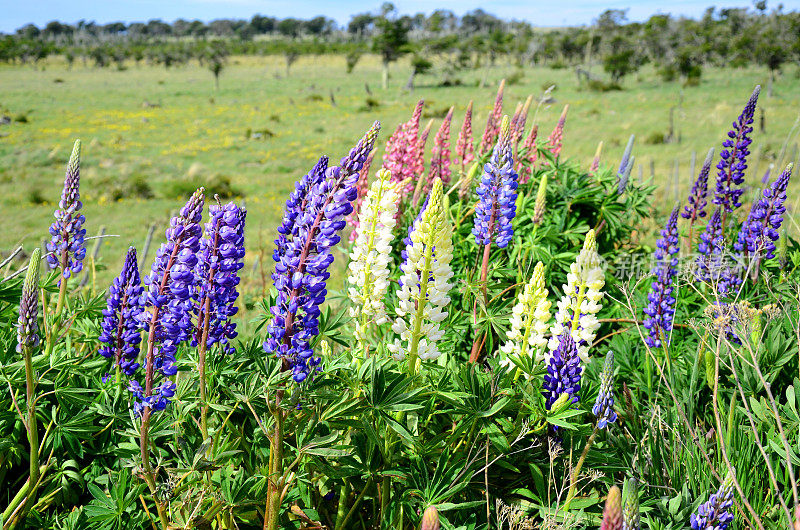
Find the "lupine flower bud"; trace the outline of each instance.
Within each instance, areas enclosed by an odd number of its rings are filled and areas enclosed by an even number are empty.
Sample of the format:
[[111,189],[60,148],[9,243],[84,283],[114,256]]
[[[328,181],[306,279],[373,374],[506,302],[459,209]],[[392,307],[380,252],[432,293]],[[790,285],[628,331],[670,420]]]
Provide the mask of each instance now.
[[602,152],[603,145],[603,141],[599,141],[596,151],[589,169],[589,175],[595,175],[598,170]]
[[502,112],[503,95],[505,83],[505,79],[503,79],[499,86],[493,109],[487,120],[486,126],[479,148],[479,153],[482,155],[486,153],[491,149],[498,137],[500,131]]
[[714,153],[714,148],[710,148],[699,174],[692,188],[688,199],[688,203],[681,214],[683,218],[689,220],[691,225],[698,219],[706,217],[706,213],[705,208],[707,204],[706,195],[707,197],[708,177]]
[[575,343],[570,334],[565,331],[557,338],[559,345],[552,353],[542,385],[542,393],[546,400],[547,409],[551,410],[562,394],[568,394],[570,403],[577,403],[579,399],[580,382],[582,371],[581,363]]
[[563,131],[569,106],[567,103],[563,109],[557,124],[548,139],[547,144],[548,148],[556,160],[559,158],[563,144]]
[[196,347],[206,336],[206,348],[220,343],[222,353],[232,353],[233,348],[229,341],[237,336],[236,325],[231,319],[238,311],[236,304],[239,294],[237,288],[240,281],[239,272],[243,266],[243,259],[245,254],[244,237],[246,210],[232,203],[223,206],[218,204],[209,206],[209,220],[205,227],[205,233],[200,242],[199,257],[196,266],[197,287],[193,297],[194,312],[197,317],[197,324],[192,343]]
[[355,240],[357,236],[358,226],[358,215],[365,196],[369,187],[369,171],[377,149],[374,148],[369,154],[360,172],[356,187],[358,192],[358,196],[354,205],[354,211],[348,216],[347,221],[353,228],[350,234],[349,238],[351,242]]
[[391,329],[400,337],[387,347],[397,361],[408,356],[411,364],[416,366],[416,360],[434,360],[440,356],[436,343],[445,334],[439,325],[447,316],[446,308],[450,301],[448,293],[451,288],[450,281],[453,275],[450,265],[452,257],[452,229],[443,201],[441,180],[435,180],[427,206],[415,225],[410,237],[411,242],[406,248],[406,258],[401,268],[400,288],[397,293],[398,298],[397,317]]
[[434,139],[434,145],[431,158],[430,167],[427,178],[427,183],[424,191],[428,193],[433,182],[436,178],[440,178],[445,186],[451,181],[450,138],[450,127],[453,111],[453,107],[451,107],[436,135]]
[[622,173],[618,175],[618,187],[617,194],[622,195],[627,187],[632,169],[635,161],[635,157],[631,156],[626,167]]
[[534,225],[538,225],[542,222],[545,211],[546,201],[547,182],[548,180],[546,173],[542,175],[537,192],[532,221]]
[[16,352],[23,353],[23,348],[35,348],[39,346],[38,321],[39,271],[41,252],[37,247],[32,252],[22,289],[19,307],[19,314],[17,326],[17,341]]
[[388,287],[389,265],[391,258],[391,243],[394,237],[393,232],[396,223],[395,214],[398,207],[400,184],[390,182],[392,175],[384,168],[378,171],[377,179],[372,185],[363,203],[359,223],[361,228],[350,257],[348,281],[349,285],[348,294],[353,303],[349,310],[352,318],[357,319],[356,338],[360,341],[364,340],[367,326],[371,322],[381,325],[387,320],[383,299]]
[[86,250],[84,242],[86,231],[83,227],[86,218],[79,213],[82,208],[79,191],[80,177],[80,162],[81,144],[80,140],[76,140],[67,166],[63,190],[58,208],[54,214],[56,220],[50,227],[51,240],[47,245],[47,253],[46,258],[51,269],[60,268],[64,280],[81,271],[83,266]]
[[640,530],[641,526],[639,503],[638,481],[634,478],[629,478],[624,484],[622,497],[623,499],[623,519],[622,530]]
[[620,164],[617,173],[620,178],[623,175],[629,165],[635,140],[635,135],[632,134],[629,138],[622,156]]
[[471,167],[464,178],[462,179],[458,194],[459,194],[459,199],[463,200],[467,200],[470,196],[472,194],[473,182],[476,176],[477,176],[481,169],[479,162],[475,162]]
[[665,228],[661,232],[662,238],[657,241],[657,248],[654,255],[656,263],[652,273],[656,275],[656,280],[651,283],[651,291],[648,296],[648,303],[643,312],[647,315],[644,321],[644,327],[649,330],[649,335],[645,339],[646,344],[651,348],[660,347],[665,340],[668,345],[675,311],[676,298],[674,294],[675,288],[672,283],[677,275],[679,244],[679,237],[677,223],[678,211],[676,207],[669,218]]
[[513,168],[513,159],[510,142],[510,127],[508,117],[503,118],[500,137],[489,162],[484,166],[484,172],[477,190],[480,200],[475,209],[474,224],[472,232],[478,245],[489,245],[494,241],[500,249],[506,247],[513,237],[513,230],[512,221],[516,214],[516,203],[518,182],[518,177]]
[[438,511],[435,506],[429,506],[424,512],[420,530],[440,530],[440,525]]
[[507,341],[501,348],[501,352],[507,356],[514,356],[521,359],[529,355],[534,356],[539,360],[543,359],[542,351],[547,342],[545,336],[550,318],[550,308],[551,304],[547,299],[548,292],[545,287],[544,268],[543,262],[538,262],[535,267],[531,278],[519,295],[517,304],[513,308],[510,321],[511,327],[507,337]]
[[357,194],[355,187],[359,172],[373,147],[379,126],[378,121],[341,162],[341,167],[326,168],[323,160],[298,184],[295,192],[290,196],[276,242],[278,247],[273,255],[276,265],[273,281],[278,292],[274,305],[270,310],[273,316],[268,328],[268,337],[263,346],[267,353],[273,353],[283,360],[283,370],[290,371],[295,382],[303,382],[322,360],[315,356],[309,342],[319,333],[320,308],[327,294],[326,283],[330,276],[328,269],[334,259],[331,249],[340,239],[338,233],[345,225],[345,216],[352,212],[352,204]]
[[718,172],[715,196],[713,200],[714,204],[721,206],[724,213],[730,213],[741,205],[740,199],[745,190],[739,187],[744,183],[744,172],[747,167],[747,157],[750,153],[748,148],[752,141],[748,136],[753,130],[754,115],[761,86],[756,86],[747,104],[737,120],[733,122],[732,129],[728,133],[728,139],[723,142],[723,148],[720,153],[721,159],[717,166]]
[[472,128],[472,116],[473,102],[470,101],[467,108],[462,126],[458,137],[456,146],[457,162],[461,168],[462,174],[465,170],[466,166],[474,161],[474,146]]
[[621,499],[621,493],[619,487],[615,485],[609,489],[606,501],[600,530],[622,530],[623,518]]
[[607,354],[603,370],[601,374],[601,383],[599,393],[592,410],[593,414],[598,418],[597,428],[601,429],[605,428],[609,423],[613,423],[617,420],[617,415],[614,410],[613,381],[614,363],[614,354],[610,350]]
[[524,165],[520,159],[519,165],[520,181],[522,184],[526,184],[532,176],[534,166],[538,157],[538,149],[536,145],[536,140],[538,132],[538,125],[534,124],[525,140],[523,147],[527,150],[524,159],[526,163]]
[[747,219],[743,224],[734,247],[737,251],[741,252],[755,260],[760,258],[771,259],[775,257],[776,243],[780,237],[779,231],[786,209],[784,205],[787,195],[786,193],[792,170],[792,164],[789,164],[781,175],[773,182],[771,186],[764,190],[762,196],[753,204]]
[[603,270],[601,266],[601,258],[597,252],[594,230],[590,230],[587,234],[583,247],[576,260],[570,267],[570,271],[567,276],[567,284],[563,285],[564,295],[557,304],[558,309],[555,316],[555,322],[551,328],[551,336],[548,347],[551,352],[559,347],[559,338],[564,330],[571,333],[581,359],[588,361],[588,351],[595,337],[600,324],[596,316],[602,307],[603,289],[605,283]]
[[103,344],[98,351],[104,357],[114,359],[114,366],[119,366],[122,372],[129,376],[133,375],[140,365],[136,361],[141,340],[143,301],[141,297],[143,290],[139,273],[135,248],[130,247],[126,256],[121,273],[114,281],[109,290],[107,300],[107,307],[103,311],[104,318],[101,324],[101,332],[98,340]]
[[705,503],[699,506],[696,514],[692,514],[690,520],[692,530],[726,530],[734,518],[732,513],[733,497],[733,484],[732,477],[728,476],[716,493],[712,494],[709,500]]

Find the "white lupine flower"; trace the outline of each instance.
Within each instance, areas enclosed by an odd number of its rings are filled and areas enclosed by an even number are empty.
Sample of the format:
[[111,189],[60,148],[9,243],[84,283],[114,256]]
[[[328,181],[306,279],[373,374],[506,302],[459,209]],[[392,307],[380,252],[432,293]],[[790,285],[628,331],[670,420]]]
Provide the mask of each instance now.
[[535,267],[531,278],[519,295],[517,304],[513,308],[510,321],[511,327],[507,337],[507,342],[499,349],[505,358],[500,361],[502,365],[506,366],[510,365],[509,357],[515,357],[521,359],[527,356],[534,355],[536,360],[540,361],[544,358],[543,351],[547,341],[545,337],[551,316],[550,311],[551,303],[547,300],[548,292],[545,287],[544,266],[542,262],[538,262]]
[[359,216],[359,231],[350,258],[348,280],[349,285],[348,294],[353,303],[349,309],[350,316],[357,320],[355,335],[361,345],[364,340],[369,324],[373,322],[378,325],[385,323],[387,318],[383,299],[388,287],[389,266],[393,229],[396,223],[395,217],[398,207],[399,187],[398,183],[390,183],[391,174],[387,169],[380,169],[377,174],[377,179],[372,185],[362,204]]
[[605,284],[604,275],[601,265],[602,259],[597,252],[594,229],[587,233],[583,247],[576,260],[570,267],[570,271],[567,276],[567,284],[563,286],[565,295],[557,303],[557,310],[548,346],[550,353],[558,347],[558,339],[565,327],[569,329],[577,347],[579,355],[584,362],[588,361],[588,351],[596,336],[600,323],[596,316],[602,307],[601,301],[604,295],[602,289]]
[[401,287],[398,292],[397,318],[391,327],[399,337],[388,347],[394,359],[399,361],[409,356],[409,370],[417,371],[417,360],[433,360],[441,356],[436,343],[445,334],[439,324],[449,316],[445,310],[450,301],[448,294],[452,286],[450,282],[453,274],[450,264],[452,257],[452,229],[443,201],[441,180],[437,178],[433,185],[427,207],[415,225],[410,237],[411,242],[406,249],[407,257],[402,266]]

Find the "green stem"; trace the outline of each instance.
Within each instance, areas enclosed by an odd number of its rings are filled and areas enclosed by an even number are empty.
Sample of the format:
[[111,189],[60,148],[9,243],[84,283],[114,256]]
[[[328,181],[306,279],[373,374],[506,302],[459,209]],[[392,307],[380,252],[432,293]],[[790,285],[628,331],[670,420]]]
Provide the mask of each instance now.
[[159,517],[163,530],[169,529],[169,522],[165,511],[160,501],[156,496],[156,489],[155,476],[149,458],[149,427],[151,407],[145,407],[142,416],[142,422],[140,438],[140,447],[144,477],[153,498]]
[[[481,281],[484,298],[484,307],[488,306],[488,292],[487,288],[488,268],[491,250],[491,243],[484,245],[481,272]],[[480,347],[483,337],[481,333],[476,333],[469,359],[469,363],[476,363],[480,354]],[[492,213],[489,224],[491,234],[491,228],[493,224],[494,213]],[[477,300],[475,303],[474,311],[477,311]]]
[[337,525],[336,530],[344,530],[347,524],[357,508],[363,499],[368,489],[372,484],[372,477],[370,476],[367,481],[364,487],[359,494],[355,500],[353,505],[347,513],[342,522],[341,526]]
[[347,500],[349,489],[346,479],[340,489],[336,520],[335,522],[334,529],[338,530],[343,527],[343,523],[346,517],[346,508]]
[[570,503],[576,494],[578,477],[589,451],[595,439],[598,432],[597,426],[595,426],[589,438],[586,443],[582,453],[571,475],[571,482],[566,501],[562,511],[567,512]]
[[19,518],[20,522],[24,520],[27,512],[36,503],[36,495],[40,479],[39,456],[38,425],[37,425],[35,401],[35,384],[31,348],[26,345],[21,349],[24,359],[26,379],[26,424],[29,446],[29,490],[26,496],[25,505]]
[[417,375],[420,363],[418,353],[419,340],[421,339],[421,328],[426,302],[427,304],[427,293],[431,267],[432,255],[432,245],[425,245],[424,252],[424,265],[419,275],[420,281],[420,292],[416,307],[416,311],[414,317],[414,325],[412,333],[408,359],[408,371],[410,375]]
[[67,280],[64,276],[64,272],[67,267],[68,254],[66,248],[62,252],[60,263],[60,280],[59,295],[55,313],[56,317],[60,316],[62,311],[66,296]]
[[271,464],[268,493],[267,519],[266,530],[277,530],[280,517],[281,488],[283,484],[283,468],[282,464],[283,456],[283,413],[280,408],[280,397],[277,397],[274,411],[275,427],[273,435],[271,439]]

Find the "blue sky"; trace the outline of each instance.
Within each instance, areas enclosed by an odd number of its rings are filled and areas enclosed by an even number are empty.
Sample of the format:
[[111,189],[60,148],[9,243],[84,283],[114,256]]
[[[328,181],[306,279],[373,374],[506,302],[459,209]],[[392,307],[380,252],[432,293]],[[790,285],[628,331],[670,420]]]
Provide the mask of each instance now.
[[[106,23],[114,21],[144,21],[154,18],[170,21],[179,18],[210,20],[217,18],[248,18],[257,13],[270,16],[307,18],[317,15],[326,15],[342,23],[348,22],[350,14],[374,10],[380,5],[382,0],[366,1],[358,0],[73,0],[0,0],[0,31],[9,32],[29,22],[41,26],[54,19],[67,22],[83,19]],[[668,13],[698,17],[710,5],[729,7],[752,7],[752,0],[672,0],[668,2],[652,0],[570,0],[560,1],[545,0],[397,0],[393,2],[402,13],[430,12],[438,8],[449,9],[460,15],[465,12],[479,7],[503,18],[523,19],[540,26],[587,24],[606,8],[629,9],[630,20],[643,20],[655,13]],[[785,10],[800,9],[800,0],[783,0]],[[774,0],[769,2],[770,7],[778,4]]]

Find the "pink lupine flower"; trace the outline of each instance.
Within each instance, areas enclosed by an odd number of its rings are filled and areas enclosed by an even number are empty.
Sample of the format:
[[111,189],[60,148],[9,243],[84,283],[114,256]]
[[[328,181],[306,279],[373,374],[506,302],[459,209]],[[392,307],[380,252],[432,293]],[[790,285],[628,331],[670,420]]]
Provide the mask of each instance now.
[[368,179],[369,181],[369,171],[377,149],[373,149],[369,154],[362,168],[359,173],[359,177],[356,186],[358,194],[357,198],[354,204],[354,210],[347,218],[348,223],[353,227],[349,237],[351,242],[356,240],[359,224],[358,218],[360,211],[361,205],[369,188]]
[[457,162],[460,166],[462,175],[466,172],[466,167],[474,161],[474,146],[472,134],[472,115],[473,101],[470,101],[467,108],[462,126],[458,137],[456,146]]
[[434,145],[432,151],[430,166],[424,191],[426,193],[430,190],[435,179],[440,178],[445,185],[449,183],[451,179],[451,172],[450,130],[453,112],[453,107],[451,107],[438,131],[434,139]]
[[424,155],[425,146],[434,120],[430,119],[425,129],[420,134],[417,143],[417,149],[414,158],[413,166],[414,170],[413,175],[411,180],[406,181],[405,192],[405,196],[412,192],[412,201],[415,206],[417,204],[425,183],[423,176],[425,170]]
[[550,136],[548,138],[547,147],[554,157],[557,161],[561,152],[563,141],[563,131],[566,119],[566,115],[569,107],[568,103],[564,108],[557,124]]
[[533,125],[523,145],[526,150],[526,153],[524,157],[526,164],[523,164],[520,159],[519,168],[520,182],[523,184],[527,183],[530,179],[532,175],[534,166],[538,157],[538,150],[536,144],[536,140],[538,133],[538,125]]
[[417,104],[410,120],[398,126],[395,133],[387,140],[383,166],[390,171],[392,182],[399,182],[413,178],[416,170],[419,132],[419,126],[424,100],[420,100]]
[[502,116],[502,108],[505,80],[503,79],[499,86],[495,102],[492,112],[489,116],[486,126],[479,148],[479,153],[484,154],[490,151],[493,147],[499,135],[500,129],[500,123]]
[[533,98],[530,94],[522,106],[520,111],[516,118],[512,123],[511,137],[513,152],[513,156],[514,160],[518,160],[518,156],[517,154],[519,143],[522,140],[529,110]]

